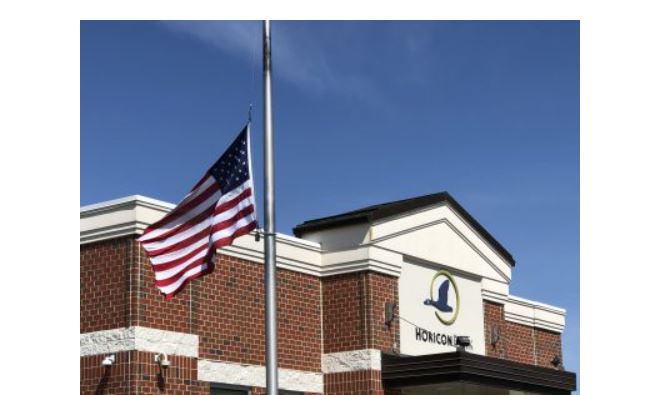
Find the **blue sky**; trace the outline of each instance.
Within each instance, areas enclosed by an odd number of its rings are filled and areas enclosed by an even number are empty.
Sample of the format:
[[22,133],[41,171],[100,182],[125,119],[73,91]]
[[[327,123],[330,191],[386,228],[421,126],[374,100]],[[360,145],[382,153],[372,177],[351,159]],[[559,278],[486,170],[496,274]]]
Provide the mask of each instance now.
[[[565,368],[579,373],[579,25],[577,21],[323,22],[274,22],[273,27],[277,230],[286,233],[302,221],[383,202],[447,190],[510,251],[517,261],[511,286],[512,294],[568,309],[564,346]],[[137,194],[177,203],[244,125],[249,101],[254,102],[254,170],[257,181],[261,179],[262,83],[260,22],[81,22],[81,205]]]

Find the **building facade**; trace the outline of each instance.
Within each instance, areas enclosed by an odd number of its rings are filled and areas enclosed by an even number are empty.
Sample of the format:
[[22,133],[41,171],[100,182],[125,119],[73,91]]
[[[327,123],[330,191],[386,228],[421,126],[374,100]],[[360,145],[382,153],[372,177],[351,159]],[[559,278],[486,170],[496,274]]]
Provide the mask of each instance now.
[[[277,235],[278,359],[280,388],[286,394],[568,394],[575,389],[575,374],[563,370],[561,340],[566,312],[562,309],[510,295],[509,286],[515,262],[510,253],[446,192],[369,207],[335,216],[308,221],[294,228],[295,236]],[[139,195],[81,207],[80,260],[80,393],[111,394],[159,393],[178,394],[260,394],[265,392],[263,261],[263,239],[257,242],[253,234],[237,239],[233,245],[217,251],[214,272],[191,283],[171,301],[166,301],[153,285],[154,277],[145,253],[136,240],[146,226],[163,217],[174,205]]]

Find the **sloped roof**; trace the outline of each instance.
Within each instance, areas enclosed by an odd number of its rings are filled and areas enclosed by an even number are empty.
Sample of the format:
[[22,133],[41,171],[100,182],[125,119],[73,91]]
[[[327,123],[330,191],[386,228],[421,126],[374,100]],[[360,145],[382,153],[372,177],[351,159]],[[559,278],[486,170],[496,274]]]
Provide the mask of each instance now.
[[294,227],[293,232],[298,237],[310,232],[335,228],[343,226],[361,223],[370,223],[377,220],[411,211],[438,203],[446,203],[462,216],[495,250],[514,267],[515,261],[511,254],[446,191],[432,194],[374,205],[336,215],[306,221]]

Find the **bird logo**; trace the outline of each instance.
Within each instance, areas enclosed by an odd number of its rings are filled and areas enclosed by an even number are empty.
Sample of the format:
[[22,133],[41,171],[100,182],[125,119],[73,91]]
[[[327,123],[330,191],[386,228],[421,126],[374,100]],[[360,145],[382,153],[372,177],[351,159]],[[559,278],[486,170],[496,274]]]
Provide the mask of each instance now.
[[[445,325],[451,325],[457,318],[459,311],[460,298],[456,282],[451,274],[445,270],[438,270],[435,274],[432,280],[430,288],[430,298],[425,300],[423,304],[434,307],[439,311],[435,311],[435,314],[439,320],[441,322]],[[449,291],[451,283],[455,294],[455,307],[449,306]],[[434,300],[433,294],[435,285],[439,277],[444,277],[443,282],[440,283],[438,290],[438,300]],[[452,317],[446,318],[440,313],[452,313]],[[445,316],[450,316],[446,314]]]

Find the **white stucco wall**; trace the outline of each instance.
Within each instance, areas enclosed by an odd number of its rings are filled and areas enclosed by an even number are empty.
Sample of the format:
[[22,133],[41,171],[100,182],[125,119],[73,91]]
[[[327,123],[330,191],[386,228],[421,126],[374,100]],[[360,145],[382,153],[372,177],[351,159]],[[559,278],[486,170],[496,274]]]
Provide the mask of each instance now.
[[512,267],[481,237],[452,209],[442,204],[428,209],[382,221],[372,226],[372,239],[374,243],[383,247],[430,261],[457,268],[490,279],[506,283],[510,282]]
[[323,250],[334,250],[345,249],[357,246],[368,241],[369,231],[369,224],[357,224],[342,227],[331,230],[318,231],[310,232],[303,236],[303,239],[315,242],[320,244]]
[[[480,278],[474,278],[458,274],[452,269],[439,266],[430,266],[408,262],[404,262],[399,282],[400,327],[400,353],[407,355],[421,355],[455,351],[455,346],[438,344],[423,341],[416,338],[416,327],[435,333],[460,336],[469,336],[473,345],[466,350],[471,352],[484,355],[485,351],[484,326],[484,314]],[[437,309],[433,306],[424,305],[424,301],[430,298],[430,287],[433,278],[439,269],[449,269],[458,287],[460,299],[460,306],[458,316],[452,325],[444,325],[436,316]],[[439,284],[445,279],[439,278],[435,284],[433,291],[434,299],[438,299]],[[454,289],[450,283],[449,294],[449,305],[454,307]],[[451,319],[452,313],[440,313],[444,319]]]

